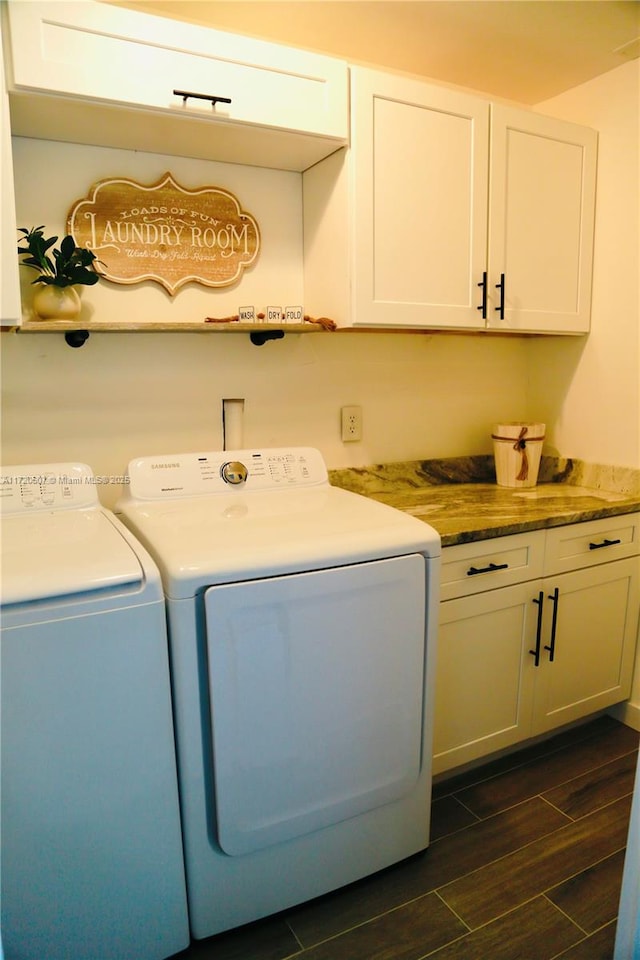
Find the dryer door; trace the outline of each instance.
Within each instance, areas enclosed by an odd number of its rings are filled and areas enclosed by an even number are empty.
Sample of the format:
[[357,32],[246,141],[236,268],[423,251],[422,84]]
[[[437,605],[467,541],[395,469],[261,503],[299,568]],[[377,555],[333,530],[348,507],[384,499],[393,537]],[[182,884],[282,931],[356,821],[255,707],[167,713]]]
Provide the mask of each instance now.
[[210,587],[205,596],[218,837],[221,848],[229,855],[241,855],[308,833],[405,796],[416,785],[422,761],[425,636],[425,558],[419,554],[331,569]]

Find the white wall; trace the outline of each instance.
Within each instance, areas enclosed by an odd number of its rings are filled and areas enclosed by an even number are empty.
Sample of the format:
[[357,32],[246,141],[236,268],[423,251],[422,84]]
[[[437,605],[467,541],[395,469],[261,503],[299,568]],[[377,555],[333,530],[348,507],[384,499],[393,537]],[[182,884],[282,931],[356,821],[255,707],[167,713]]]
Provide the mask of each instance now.
[[593,291],[592,330],[584,341],[538,339],[532,344],[530,402],[550,426],[549,441],[564,454],[588,461],[640,468],[640,61],[633,61],[536,107],[541,112],[598,129],[599,141]]
[[[18,228],[46,224],[46,235],[64,235],[68,213],[75,202],[90,195],[92,186],[100,180],[125,177],[148,186],[156,185],[169,171],[184,190],[206,186],[223,187],[235,195],[242,209],[253,215],[260,226],[261,246],[257,263],[245,270],[239,283],[226,287],[214,288],[192,283],[180,288],[173,298],[158,283],[119,284],[104,282],[83,289],[84,310],[81,319],[134,319],[138,321],[204,321],[205,315],[224,316],[237,312],[241,302],[262,307],[285,300],[287,304],[300,303],[302,296],[302,275],[301,175],[285,172],[124,150],[84,146],[13,137],[13,152],[16,207]],[[31,281],[38,275],[28,267],[21,267],[22,299],[27,313],[31,311]],[[107,246],[96,251],[108,266],[114,251]]]
[[[221,448],[221,400],[226,396],[246,398],[244,441],[246,445],[309,444],[321,448],[329,467],[491,452],[490,430],[495,421],[531,417],[527,401],[527,359],[530,341],[516,338],[392,333],[288,334],[284,340],[255,347],[246,334],[206,333],[151,333],[93,334],[81,349],[70,349],[60,334],[4,334],[0,339],[2,370],[2,439],[5,464],[78,459],[89,463],[99,475],[119,475],[131,458],[152,453]],[[14,138],[17,217],[19,226],[45,225],[53,232],[62,231],[68,210],[96,180],[121,174],[151,184],[169,170],[183,187],[211,185],[229,188],[259,221],[264,246],[259,263],[236,287],[225,292],[190,284],[171,300],[161,287],[148,283],[134,287],[100,283],[83,291],[84,308],[97,317],[130,315],[133,319],[196,319],[236,312],[239,303],[301,302],[301,175],[122,151]],[[340,406],[353,403],[363,405],[364,442],[343,445],[339,429]],[[120,490],[114,487],[99,488],[106,504],[111,506]],[[24,300],[29,304],[31,271],[22,268]]]

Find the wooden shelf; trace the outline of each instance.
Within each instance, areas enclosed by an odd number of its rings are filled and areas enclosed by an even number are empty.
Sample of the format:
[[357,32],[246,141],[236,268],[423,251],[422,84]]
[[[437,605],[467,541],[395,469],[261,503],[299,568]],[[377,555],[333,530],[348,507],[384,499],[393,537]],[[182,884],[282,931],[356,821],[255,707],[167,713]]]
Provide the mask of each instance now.
[[189,321],[169,323],[165,322],[142,322],[122,321],[118,322],[92,321],[85,323],[81,321],[34,320],[25,322],[20,326],[10,328],[20,333],[67,333],[81,330],[90,333],[117,333],[126,332],[147,333],[170,332],[184,333],[188,332],[209,333],[256,333],[282,330],[283,333],[309,333],[326,332],[321,324],[309,322],[301,324],[244,324],[237,322],[220,323],[194,322]]

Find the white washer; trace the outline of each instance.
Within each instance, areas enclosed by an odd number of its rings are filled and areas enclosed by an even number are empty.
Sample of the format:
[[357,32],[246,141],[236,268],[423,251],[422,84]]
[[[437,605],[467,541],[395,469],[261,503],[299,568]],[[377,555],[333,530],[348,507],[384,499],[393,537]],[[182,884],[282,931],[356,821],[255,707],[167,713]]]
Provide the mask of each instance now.
[[137,459],[129,465],[130,487],[117,509],[160,567],[167,602],[190,924],[195,938],[206,937],[332,890],[426,848],[429,840],[433,683],[440,544],[438,533],[421,521],[360,496],[330,486],[322,456],[311,447],[184,454]]
[[75,462],[5,467],[0,471],[1,592],[0,602],[2,769],[1,825],[2,833],[2,934],[6,960],[132,960],[160,960],[185,947],[189,941],[163,594],[158,572],[148,554],[117,519],[99,506],[96,481],[89,467]]

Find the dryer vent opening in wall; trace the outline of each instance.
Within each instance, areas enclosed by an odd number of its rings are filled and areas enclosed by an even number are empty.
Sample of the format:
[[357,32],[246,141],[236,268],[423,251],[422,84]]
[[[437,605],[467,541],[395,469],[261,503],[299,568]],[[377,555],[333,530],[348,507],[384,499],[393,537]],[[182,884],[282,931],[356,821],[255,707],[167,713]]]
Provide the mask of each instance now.
[[237,450],[243,448],[243,430],[244,408],[245,402],[243,398],[225,398],[222,402],[223,444],[223,450]]

